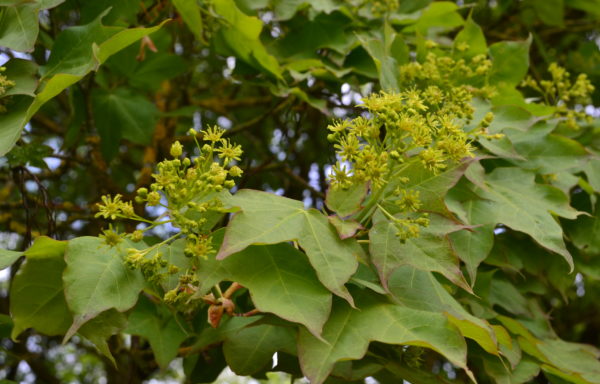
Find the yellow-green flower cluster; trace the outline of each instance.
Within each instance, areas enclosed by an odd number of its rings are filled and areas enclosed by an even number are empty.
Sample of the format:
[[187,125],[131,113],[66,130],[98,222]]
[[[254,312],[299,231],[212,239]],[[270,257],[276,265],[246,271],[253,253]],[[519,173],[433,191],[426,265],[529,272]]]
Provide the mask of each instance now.
[[[184,146],[177,141],[170,147],[170,154],[173,158],[158,163],[156,173],[152,175],[154,181],[149,188],[138,188],[135,202],[149,206],[162,206],[167,211],[154,222],[136,215],[132,203],[123,201],[121,195],[103,196],[96,217],[102,217],[113,220],[118,219],[130,219],[149,224],[146,228],[137,230],[127,235],[119,234],[110,228],[101,235],[109,245],[116,245],[124,236],[136,243],[144,239],[144,232],[159,225],[168,223],[179,229],[179,233],[168,239],[145,249],[130,248],[124,262],[131,268],[139,268],[150,283],[158,285],[170,274],[179,273],[178,268],[168,263],[163,257],[160,247],[179,237],[185,236],[184,254],[191,259],[190,265],[195,269],[199,258],[205,258],[213,252],[211,233],[212,227],[224,212],[221,195],[236,184],[233,179],[242,175],[242,171],[234,162],[239,161],[243,149],[223,137],[224,130],[215,126],[201,132],[190,130],[200,154],[194,158],[184,157]],[[173,303],[181,302],[177,295],[188,295],[191,285],[185,282],[186,289],[180,287],[168,292],[169,301]],[[196,137],[201,137],[204,142],[201,146]]]
[[370,10],[374,17],[380,17],[393,12],[399,8],[400,4],[400,0],[367,0],[362,4],[366,4],[370,5]]
[[[564,119],[564,124],[569,128],[575,130],[579,129],[578,121],[592,122],[593,118],[585,113],[581,107],[591,102],[591,95],[595,89],[589,80],[586,74],[579,74],[574,83],[571,79],[570,74],[562,67],[553,62],[548,68],[551,79],[538,81],[529,76],[522,82],[521,86],[531,88],[542,96],[546,104],[556,106],[555,112],[555,116]],[[578,110],[574,109],[579,106]]]
[[189,312],[193,310],[198,302],[192,302],[192,297],[197,290],[200,283],[196,276],[192,272],[180,275],[178,285],[176,288],[172,289],[165,293],[164,298],[165,302],[173,306],[182,312]]
[[118,218],[133,218],[135,215],[135,213],[131,202],[126,202],[121,200],[122,196],[118,194],[113,197],[108,195],[101,196],[102,202],[97,205],[98,211],[95,215],[95,217],[102,217],[106,219],[114,220]]
[[[131,248],[127,249],[127,256],[125,260],[125,265],[132,269],[140,269],[145,278],[152,284],[157,285],[161,284],[169,273],[172,274],[179,272],[177,269],[170,268],[164,273],[164,269],[170,265],[164,258],[162,252],[158,251],[158,247],[152,247],[142,250]],[[151,253],[152,255],[148,257]]]
[[[362,116],[349,120],[334,121],[328,128],[329,132],[328,138],[333,144],[339,161],[333,166],[330,181],[333,188],[345,188],[358,183],[370,183],[372,192],[383,189],[393,178],[396,182],[403,177],[401,170],[403,163],[418,161],[424,169],[435,174],[441,172],[451,164],[473,156],[473,147],[470,143],[478,136],[493,138],[486,132],[494,115],[488,114],[475,130],[468,132],[462,128],[473,118],[474,110],[471,104],[473,96],[488,97],[493,95],[493,89],[486,86],[486,76],[492,64],[483,54],[470,59],[456,58],[429,53],[423,63],[413,62],[400,67],[400,76],[403,90],[399,92],[378,92],[364,98],[361,106],[365,111]],[[399,239],[404,240],[418,235],[419,227],[429,224],[426,216],[413,213],[421,207],[418,193],[401,187],[391,198],[398,206],[406,217],[390,216],[397,225]]]

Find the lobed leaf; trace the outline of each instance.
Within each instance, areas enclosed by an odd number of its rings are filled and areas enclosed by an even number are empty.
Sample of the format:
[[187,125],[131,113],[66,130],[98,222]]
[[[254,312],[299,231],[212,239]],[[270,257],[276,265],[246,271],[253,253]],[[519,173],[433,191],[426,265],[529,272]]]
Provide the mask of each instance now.
[[229,204],[240,207],[241,211],[236,213],[228,225],[223,243],[216,258],[222,259],[253,244],[273,244],[288,241],[297,241],[306,253],[322,284],[334,293],[352,302],[351,297],[344,285],[355,271],[358,265],[357,258],[361,254],[361,249],[353,239],[341,240],[336,231],[329,223],[326,216],[313,209],[305,210],[301,202],[263,192],[250,190],[242,190],[230,199]]
[[94,237],[81,237],[69,241],[65,254],[65,259],[67,266],[63,278],[67,302],[74,316],[73,324],[65,336],[65,340],[69,339],[82,325],[103,311],[113,308],[121,312],[125,311],[134,306],[138,299],[138,295],[145,283],[140,270],[130,270],[125,266],[122,256],[130,245],[123,243],[114,247],[107,246],[103,239]]
[[335,362],[350,359],[359,359],[363,357],[371,340],[391,344],[416,345],[432,349],[440,353],[458,367],[466,369],[466,345],[463,338],[442,314],[417,310],[389,303],[376,294],[368,294],[366,290],[357,296],[357,309],[352,308],[346,303],[336,299],[334,303],[332,314],[325,326],[322,336],[323,341],[301,328],[298,341],[298,355],[303,372],[313,384],[322,384],[331,371]]
[[129,323],[124,332],[146,338],[149,342],[157,362],[161,368],[166,369],[171,361],[176,357],[179,346],[188,336],[186,331],[178,322],[175,316],[167,311],[162,310],[148,299],[142,296],[129,317]]
[[253,301],[257,309],[262,312],[271,312],[284,319],[304,325],[315,335],[319,335],[330,313],[332,296],[330,292],[322,286],[307,260],[306,256],[287,243],[267,246],[252,246],[241,251],[233,254],[222,261],[211,259],[201,262],[198,273],[198,277],[202,283],[199,294],[202,294],[217,282],[227,279],[237,282],[249,289]]

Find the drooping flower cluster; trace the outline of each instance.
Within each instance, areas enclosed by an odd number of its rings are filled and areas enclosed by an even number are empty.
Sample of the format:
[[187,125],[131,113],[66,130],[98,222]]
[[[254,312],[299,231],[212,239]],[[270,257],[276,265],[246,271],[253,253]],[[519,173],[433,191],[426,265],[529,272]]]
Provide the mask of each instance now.
[[[495,90],[485,85],[485,78],[492,64],[483,54],[468,60],[429,53],[423,63],[414,62],[401,66],[399,70],[403,90],[399,92],[378,92],[364,98],[361,106],[365,111],[362,116],[349,120],[334,121],[328,128],[330,132],[328,138],[334,145],[338,159],[332,170],[330,181],[333,188],[345,188],[357,183],[370,183],[372,192],[382,189],[392,180],[406,179],[404,185],[409,181],[401,172],[402,164],[417,161],[428,171],[436,174],[464,158],[474,156],[472,142],[478,135],[489,138],[496,137],[487,134],[487,129],[493,118],[493,114],[488,114],[473,131],[468,132],[463,128],[473,117],[474,110],[471,104],[473,96],[490,97]],[[400,187],[386,199],[394,200],[403,213],[418,211],[420,205],[418,192]],[[390,215],[397,223],[399,237],[404,240],[418,235],[418,227],[427,225],[426,216],[415,216],[401,218]]]
[[571,79],[570,75],[565,68],[559,66],[555,63],[551,63],[547,69],[552,79],[537,81],[529,75],[521,84],[522,87],[528,87],[540,94],[543,98],[546,104],[556,106],[555,117],[564,119],[564,123],[569,129],[576,130],[579,128],[578,121],[592,122],[593,118],[585,113],[584,106],[591,102],[591,95],[595,89],[589,80],[586,74],[579,74],[574,83]]
[[[200,145],[196,138],[200,134],[192,129],[188,132],[193,135],[200,153],[196,158],[183,157],[183,146],[177,141],[171,146],[170,153],[173,159],[161,161],[157,166],[157,172],[152,175],[154,181],[149,188],[139,188],[135,201],[149,207],[162,206],[166,212],[154,221],[148,220],[136,214],[132,203],[123,201],[121,195],[103,196],[96,217],[102,217],[113,220],[118,219],[128,219],[150,224],[129,234],[118,234],[111,227],[101,235],[109,245],[116,245],[122,237],[137,243],[143,240],[145,231],[167,223],[179,229],[175,235],[164,241],[147,248],[142,246],[128,249],[125,264],[131,268],[140,269],[149,282],[158,286],[170,275],[180,272],[178,267],[169,264],[163,257],[162,248],[181,236],[185,238],[184,255],[191,259],[190,265],[194,268],[199,258],[205,258],[213,252],[211,233],[212,228],[225,212],[221,198],[235,185],[234,178],[242,176],[242,171],[234,162],[240,160],[242,148],[223,138],[224,130],[215,126],[201,132],[204,144]],[[164,294],[165,300],[174,304],[180,303],[193,294],[190,284],[197,283],[191,271],[181,271],[179,278],[181,285]]]

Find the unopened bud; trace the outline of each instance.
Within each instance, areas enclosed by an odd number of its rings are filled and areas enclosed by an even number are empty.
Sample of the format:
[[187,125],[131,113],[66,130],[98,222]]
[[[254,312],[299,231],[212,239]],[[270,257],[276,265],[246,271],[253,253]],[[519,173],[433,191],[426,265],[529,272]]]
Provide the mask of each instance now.
[[175,141],[172,145],[170,151],[171,156],[176,157],[177,157],[181,156],[183,152],[183,148],[180,142],[179,141]]

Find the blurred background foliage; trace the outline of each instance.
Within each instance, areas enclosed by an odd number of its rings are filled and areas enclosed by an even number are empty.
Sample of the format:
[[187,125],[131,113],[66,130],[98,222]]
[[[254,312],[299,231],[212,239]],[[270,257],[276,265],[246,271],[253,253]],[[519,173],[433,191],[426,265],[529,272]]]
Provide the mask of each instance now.
[[[481,27],[488,45],[505,40],[529,42],[530,75],[539,80],[548,77],[547,68],[554,61],[574,74],[586,73],[596,87],[592,104],[600,106],[600,0],[486,0],[449,2],[424,0],[214,0],[210,1],[162,0],[38,0],[30,2],[0,1],[0,53],[9,78],[30,79],[29,73],[40,72],[44,82],[56,73],[70,73],[82,79],[42,103],[12,149],[0,161],[0,238],[3,248],[23,250],[36,235],[47,234],[59,239],[98,234],[105,223],[95,217],[94,205],[103,194],[121,194],[129,200],[137,188],[149,185],[153,166],[167,156],[172,142],[179,140],[192,152],[193,144],[185,133],[190,127],[200,129],[217,123],[244,148],[243,175],[238,187],[274,191],[320,209],[323,205],[327,174],[336,157],[326,139],[326,125],[334,118],[355,117],[362,96],[380,89],[380,79],[392,88],[399,86],[397,75],[390,69],[409,60],[409,48],[424,56],[428,39],[448,47],[469,18]],[[0,378],[26,382],[136,383],[151,380],[179,380],[177,368],[159,373],[147,343],[139,337],[111,339],[110,347],[118,363],[115,368],[88,343],[76,338],[63,347],[58,339],[28,332],[21,337],[24,343],[13,343],[8,337],[10,330],[7,290],[12,274],[6,269],[0,287]],[[554,305],[552,315],[554,328],[567,340],[600,345],[600,310],[596,302],[600,294],[599,280],[577,278],[575,288],[563,291],[569,300]],[[119,28],[154,27],[167,19],[172,19],[158,30],[110,56],[102,65],[89,67],[96,48]],[[0,116],[0,131],[5,151],[12,145],[5,132],[20,132],[12,120],[21,118],[19,107],[39,85],[34,78],[33,84],[18,83],[24,93],[1,99],[10,111]],[[579,209],[592,211],[589,201],[574,194],[572,203]],[[599,151],[598,135],[576,138]],[[499,236],[508,244],[520,235],[509,231]],[[27,21],[25,31],[15,27],[16,19]],[[506,72],[521,70],[507,59]],[[20,57],[31,64],[10,67]],[[215,378],[223,366],[217,369],[201,379]],[[564,286],[573,286],[573,275],[568,275]],[[600,279],[598,270],[588,269],[589,275]],[[598,115],[598,109],[588,105],[588,113]]]

